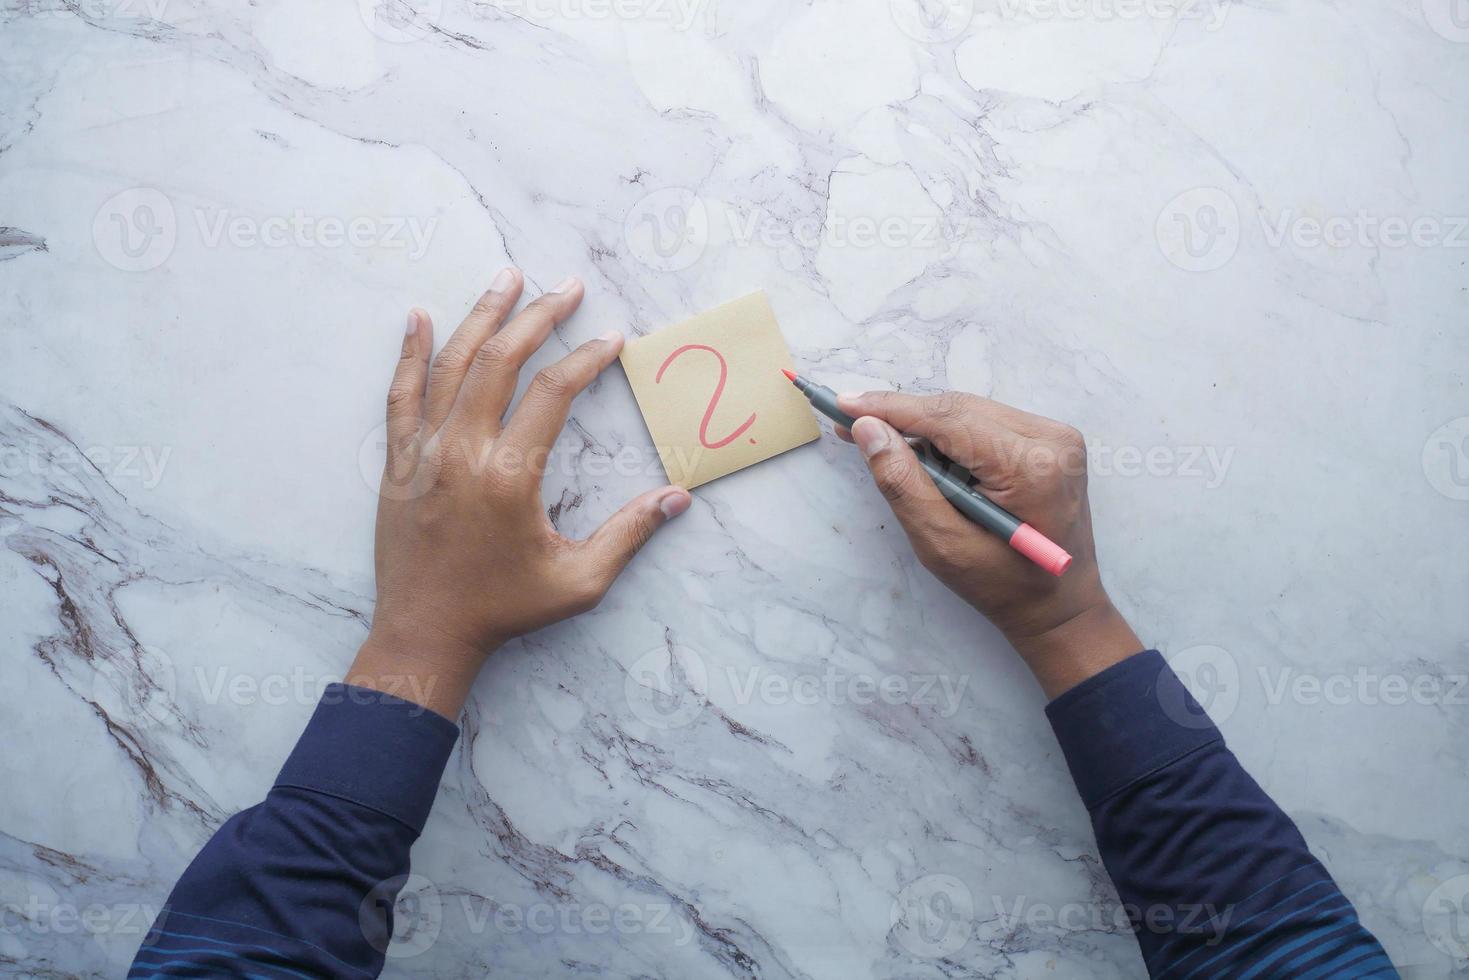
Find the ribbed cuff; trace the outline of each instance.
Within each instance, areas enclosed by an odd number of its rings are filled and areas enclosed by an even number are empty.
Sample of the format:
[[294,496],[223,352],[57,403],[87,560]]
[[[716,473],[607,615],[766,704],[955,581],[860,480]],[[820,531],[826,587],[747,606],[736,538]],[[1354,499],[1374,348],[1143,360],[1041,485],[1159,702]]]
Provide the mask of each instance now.
[[1147,650],[1114,665],[1062,694],[1046,706],[1046,713],[1062,749],[1077,788],[1089,810],[1161,768],[1223,737],[1157,650]]
[[324,793],[369,807],[396,819],[421,834],[459,730],[453,722],[422,706],[375,690],[344,684],[329,685],[313,716],[274,784]]

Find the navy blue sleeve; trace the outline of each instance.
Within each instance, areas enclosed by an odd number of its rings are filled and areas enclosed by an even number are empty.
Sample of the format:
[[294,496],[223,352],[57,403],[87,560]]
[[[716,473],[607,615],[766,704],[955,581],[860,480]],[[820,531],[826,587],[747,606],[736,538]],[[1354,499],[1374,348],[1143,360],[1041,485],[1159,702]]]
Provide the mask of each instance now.
[[1148,650],[1102,672],[1056,698],[1046,710],[1076,784],[1091,816],[1100,854],[1133,925],[1149,974],[1157,980],[1215,977],[1397,977],[1380,943],[1359,923],[1355,911],[1290,820],[1239,764],[1220,734],[1158,652]]
[[392,928],[392,905],[408,873],[410,848],[421,832],[458,733],[454,723],[418,705],[368,689],[339,684],[329,687],[265,801],[230,818],[212,837],[182,875],[137,954],[128,977],[377,977]]

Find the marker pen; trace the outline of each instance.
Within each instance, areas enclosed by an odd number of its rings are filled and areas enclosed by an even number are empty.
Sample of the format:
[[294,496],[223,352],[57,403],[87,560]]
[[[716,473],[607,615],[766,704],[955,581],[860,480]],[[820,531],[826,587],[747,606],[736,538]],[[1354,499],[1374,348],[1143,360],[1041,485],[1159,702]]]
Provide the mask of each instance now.
[[[968,519],[997,535],[1017,551],[1053,575],[1060,576],[1072,563],[1072,556],[1040,532],[985,496],[975,488],[952,476],[938,463],[919,451],[916,455],[918,460],[945,498]],[[838,424],[850,429],[855,420],[837,407],[837,395],[831,389],[803,378],[791,371],[782,369],[782,373],[808,398],[814,408]]]

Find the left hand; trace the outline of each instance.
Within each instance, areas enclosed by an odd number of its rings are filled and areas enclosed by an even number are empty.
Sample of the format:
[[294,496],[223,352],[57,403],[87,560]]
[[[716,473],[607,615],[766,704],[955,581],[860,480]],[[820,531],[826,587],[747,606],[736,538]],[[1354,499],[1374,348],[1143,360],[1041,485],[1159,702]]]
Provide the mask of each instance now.
[[521,369],[556,327],[577,309],[585,291],[573,277],[510,317],[524,286],[519,270],[506,269],[485,293],[430,366],[433,328],[426,313],[413,310],[388,398],[388,454],[376,520],[377,605],[371,630],[346,681],[386,691],[389,686],[417,688],[388,691],[454,718],[487,654],[510,639],[596,607],[623,568],[663,522],[687,509],[691,500],[687,491],[673,485],[650,491],[627,503],[586,540],[567,540],[552,527],[541,499],[541,478],[574,399],[620,354],[623,335],[611,330],[537,373],[515,411],[506,418]]

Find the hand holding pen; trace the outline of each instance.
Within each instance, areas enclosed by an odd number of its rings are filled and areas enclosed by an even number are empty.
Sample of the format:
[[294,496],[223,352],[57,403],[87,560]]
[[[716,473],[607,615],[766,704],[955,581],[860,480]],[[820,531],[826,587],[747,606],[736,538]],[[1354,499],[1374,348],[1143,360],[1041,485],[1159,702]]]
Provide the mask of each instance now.
[[[1085,442],[1075,428],[977,396],[954,392],[931,396],[871,392],[836,396],[831,409],[853,422],[836,430],[860,448],[878,486],[902,524],[920,561],[942,582],[992,620],[1023,657],[1051,697],[1088,675],[1141,649],[1136,636],[1112,604],[1102,584],[1096,558],[1087,493]],[[986,499],[1013,520],[1041,530],[1052,547],[1071,558],[1063,576],[1043,569],[1015,549],[998,523],[982,524],[964,515],[940,487],[904,435],[922,438],[977,480]]]

